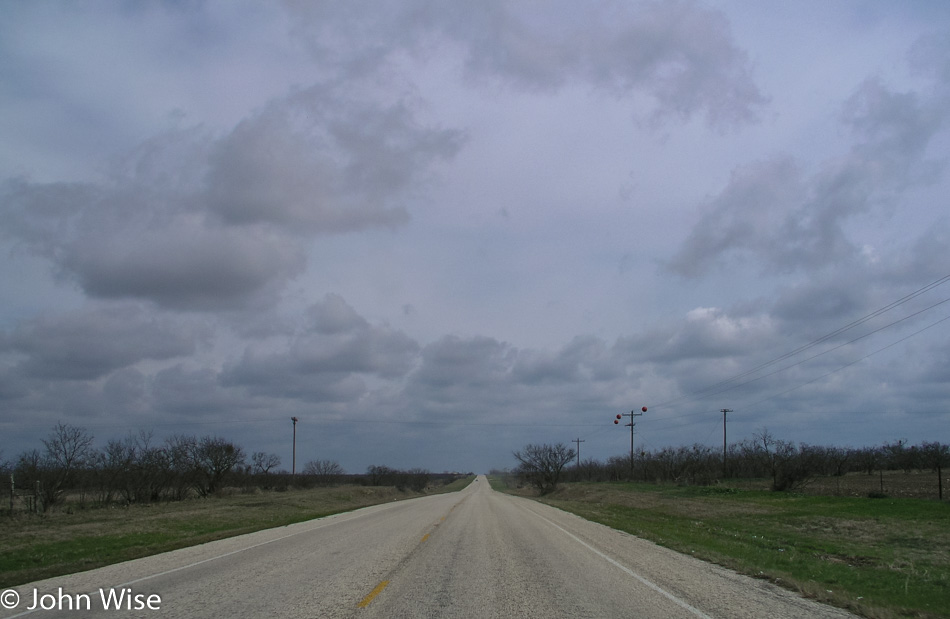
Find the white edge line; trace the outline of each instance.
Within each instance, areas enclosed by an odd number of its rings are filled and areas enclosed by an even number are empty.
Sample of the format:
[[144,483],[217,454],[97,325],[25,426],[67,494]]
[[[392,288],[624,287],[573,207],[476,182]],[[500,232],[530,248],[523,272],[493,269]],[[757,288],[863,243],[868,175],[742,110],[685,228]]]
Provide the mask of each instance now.
[[578,537],[550,520],[534,512],[531,512],[536,516],[562,532],[595,554],[599,556],[611,564],[620,569],[640,582],[696,616],[708,619],[712,619],[710,616],[660,587],[651,581],[641,576],[624,565],[588,544]]

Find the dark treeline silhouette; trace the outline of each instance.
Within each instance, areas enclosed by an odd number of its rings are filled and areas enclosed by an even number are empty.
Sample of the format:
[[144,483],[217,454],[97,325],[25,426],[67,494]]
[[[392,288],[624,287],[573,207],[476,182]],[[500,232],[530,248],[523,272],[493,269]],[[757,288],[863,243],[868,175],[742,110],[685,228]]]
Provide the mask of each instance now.
[[886,471],[920,472],[929,471],[938,473],[938,481],[950,461],[950,445],[938,442],[924,442],[919,445],[909,445],[905,439],[874,447],[850,447],[818,446],[780,440],[764,429],[750,438],[728,445],[724,456],[722,448],[699,444],[635,452],[632,468],[629,454],[611,457],[605,462],[588,459],[566,470],[564,476],[566,481],[618,481],[631,479],[644,482],[707,485],[735,479],[768,479],[773,491],[800,491],[818,477],[840,477],[850,473],[872,475]]
[[[557,471],[560,481],[629,481],[691,485],[707,485],[734,482],[738,480],[767,480],[771,490],[799,492],[821,477],[841,478],[848,474],[877,475],[889,471],[937,473],[933,495],[943,499],[942,471],[950,464],[950,445],[938,442],[924,442],[919,445],[909,445],[905,439],[874,447],[849,448],[808,445],[779,439],[763,428],[751,438],[727,445],[725,455],[722,448],[699,444],[634,452],[632,467],[629,453],[608,458],[604,461],[587,459]],[[555,447],[530,445],[524,451],[514,453],[518,466],[511,472],[524,485],[535,486],[542,494],[552,491],[557,484],[558,475],[545,483],[539,473],[556,470],[539,459],[526,459],[524,454],[542,448],[553,453]],[[574,450],[567,450],[573,458]]]
[[93,436],[83,428],[60,423],[55,426],[40,447],[25,451],[11,461],[0,460],[0,468],[8,490],[2,505],[13,510],[48,511],[63,503],[68,496],[82,506],[145,503],[209,496],[225,493],[341,485],[387,486],[418,492],[453,481],[464,475],[455,473],[434,474],[424,469],[399,470],[379,465],[371,465],[365,474],[349,474],[335,461],[325,459],[307,462],[300,473],[293,475],[279,468],[281,459],[275,454],[255,452],[248,458],[242,447],[217,436],[194,436],[177,434],[159,441],[149,431],[110,440],[101,450],[93,447]]

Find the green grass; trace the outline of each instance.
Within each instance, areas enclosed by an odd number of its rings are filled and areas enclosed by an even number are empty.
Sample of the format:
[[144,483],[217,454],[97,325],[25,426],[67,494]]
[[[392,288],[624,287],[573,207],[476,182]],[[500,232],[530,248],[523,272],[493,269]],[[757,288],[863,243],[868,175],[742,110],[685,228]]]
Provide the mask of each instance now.
[[[723,488],[679,487],[636,484],[577,484],[565,484],[557,491],[539,500],[570,512],[746,574],[770,580],[824,602],[844,607],[869,617],[950,617],[950,504],[918,499],[881,499],[807,496]],[[505,483],[498,478],[494,482],[500,489]]]
[[[354,486],[246,494],[119,508],[77,509],[40,516],[24,514],[0,518],[0,589],[42,579],[89,569],[259,530],[295,523],[376,504],[420,496],[410,491],[403,492],[387,487],[360,487]],[[475,478],[468,477],[439,488],[436,492],[451,492],[463,489]]]

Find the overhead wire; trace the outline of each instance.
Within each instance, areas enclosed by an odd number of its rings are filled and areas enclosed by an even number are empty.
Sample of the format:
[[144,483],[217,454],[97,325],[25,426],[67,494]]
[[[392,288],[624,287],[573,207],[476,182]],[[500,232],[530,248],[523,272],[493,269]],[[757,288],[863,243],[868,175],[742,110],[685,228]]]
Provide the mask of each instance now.
[[768,373],[734,385],[726,387],[719,391],[701,396],[698,399],[720,394],[752,383],[774,375],[820,357],[861,340],[932,309],[945,303],[950,302],[950,297],[923,309],[848,341],[796,362],[785,366]]
[[754,406],[786,394],[818,381],[842,370],[857,364],[874,355],[884,351],[942,323],[950,319],[950,315],[936,321],[925,327],[872,352],[862,357],[796,386],[753,403],[749,406]]
[[950,273],[868,314],[793,350],[755,366],[741,373],[715,383],[697,391],[655,404],[653,408],[670,407],[701,399],[722,393],[796,366],[809,360],[880,331],[949,301],[949,298],[851,341],[802,361],[789,365],[769,374],[735,385],[727,386],[775,364],[799,354],[869,321],[949,281]]
[[[750,409],[791,392],[804,387],[861,362],[872,356],[891,348],[928,330],[950,319],[950,314],[930,324],[891,343],[865,355],[860,358],[842,365],[834,369],[788,389],[771,395],[746,405],[746,409]],[[708,416],[710,412],[699,412],[670,418],[664,417],[663,421],[693,416]],[[651,430],[660,430],[676,426],[672,425],[651,426]],[[742,418],[732,417],[733,421],[738,421]]]

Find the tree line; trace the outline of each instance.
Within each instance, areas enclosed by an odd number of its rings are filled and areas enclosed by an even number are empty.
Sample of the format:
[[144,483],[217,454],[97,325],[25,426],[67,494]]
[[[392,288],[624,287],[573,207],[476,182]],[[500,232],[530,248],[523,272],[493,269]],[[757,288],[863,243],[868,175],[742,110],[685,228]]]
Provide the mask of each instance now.
[[526,484],[533,486],[543,493],[552,491],[560,481],[611,481],[630,480],[643,482],[706,485],[732,479],[768,479],[773,491],[800,491],[817,478],[823,476],[843,476],[849,473],[863,473],[869,475],[885,471],[932,471],[937,473],[939,498],[943,499],[942,470],[950,464],[950,445],[938,442],[925,442],[912,446],[905,440],[899,440],[879,446],[859,448],[809,445],[779,439],[763,428],[750,438],[728,445],[724,453],[722,449],[701,444],[635,451],[631,462],[630,453],[611,457],[604,461],[589,459],[575,463],[576,451],[563,445],[529,445],[513,454],[518,464],[513,472]]
[[336,461],[325,459],[305,462],[301,473],[294,475],[280,469],[281,459],[275,454],[254,451],[249,458],[242,447],[221,437],[177,434],[160,441],[150,432],[140,432],[121,439],[110,439],[102,449],[94,448],[94,438],[85,428],[59,423],[42,442],[42,447],[26,450],[12,461],[0,460],[0,471],[9,482],[10,507],[24,500],[30,503],[31,511],[48,511],[62,503],[67,495],[75,495],[80,504],[147,503],[210,496],[229,488],[279,490],[295,487],[332,486],[342,484],[393,486],[400,490],[422,491],[431,484],[449,483],[458,475],[434,474],[420,468],[404,471],[380,465],[371,465],[364,474],[348,474]]

